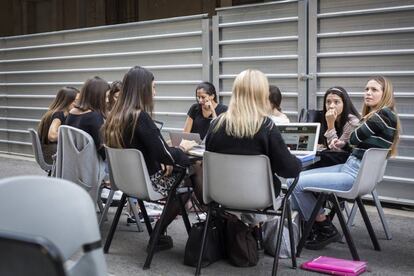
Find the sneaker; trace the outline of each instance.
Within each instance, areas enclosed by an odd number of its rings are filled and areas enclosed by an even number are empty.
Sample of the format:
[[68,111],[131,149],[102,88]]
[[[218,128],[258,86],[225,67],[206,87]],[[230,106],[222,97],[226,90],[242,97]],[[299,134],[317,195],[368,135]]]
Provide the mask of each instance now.
[[[158,252],[158,251],[171,249],[173,246],[173,242],[172,237],[164,234],[160,236],[158,242],[155,247],[154,252]],[[147,253],[149,252],[149,247],[151,240],[151,238],[146,249]]]
[[305,244],[305,248],[312,250],[318,250],[322,249],[329,244],[333,242],[339,241],[341,239],[341,235],[340,234],[334,225],[330,221],[326,220],[322,222],[315,222],[314,226],[315,226],[310,237],[311,238],[307,240]]
[[[127,222],[128,224],[132,223],[136,223],[136,219],[134,215],[128,215],[127,220]],[[139,212],[139,218],[141,223],[144,223],[144,219],[142,214],[143,213]],[[153,217],[149,217],[150,224],[151,223],[153,223],[155,221]]]

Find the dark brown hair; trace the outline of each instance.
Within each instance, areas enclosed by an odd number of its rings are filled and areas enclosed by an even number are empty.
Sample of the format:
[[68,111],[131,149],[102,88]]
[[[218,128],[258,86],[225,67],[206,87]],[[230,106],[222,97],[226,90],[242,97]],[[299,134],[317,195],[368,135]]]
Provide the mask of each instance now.
[[122,83],[123,83],[121,92],[117,101],[108,117],[104,127],[104,135],[106,144],[111,147],[121,148],[125,146],[123,139],[126,130],[131,131],[130,138],[132,140],[139,115],[142,110],[152,115],[153,107],[153,99],[152,82],[154,81],[154,77],[152,73],[143,67],[135,66],[128,71],[124,77]]
[[99,77],[96,76],[86,81],[81,89],[79,103],[75,106],[82,111],[93,110],[91,111],[99,112],[105,117],[106,112],[106,108],[105,103],[106,93],[110,88],[108,82]]
[[121,91],[122,86],[122,82],[120,81],[115,81],[110,85],[110,89],[108,93],[108,103],[106,107],[107,108],[107,112],[110,112],[113,108],[115,104],[115,100],[114,95],[119,92]]
[[276,109],[280,112],[282,111],[280,106],[282,98],[282,95],[280,90],[277,86],[273,85],[269,85],[269,100],[271,104],[272,108],[272,109]]
[[62,87],[58,92],[54,100],[50,105],[48,110],[42,117],[38,128],[39,136],[41,143],[45,144],[49,144],[48,135],[49,129],[52,122],[52,117],[54,113],[61,111],[68,111],[69,106],[73,103],[76,97],[79,92],[79,90],[73,87]]

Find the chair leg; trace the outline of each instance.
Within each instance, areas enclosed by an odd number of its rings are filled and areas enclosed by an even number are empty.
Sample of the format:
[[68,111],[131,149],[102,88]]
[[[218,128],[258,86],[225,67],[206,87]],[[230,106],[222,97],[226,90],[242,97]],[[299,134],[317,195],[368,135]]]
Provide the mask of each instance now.
[[172,189],[169,193],[167,200],[159,220],[156,225],[154,230],[151,235],[149,243],[149,251],[148,251],[146,260],[143,267],[144,270],[149,269],[151,264],[155,249],[156,246],[158,242],[159,238],[161,234],[161,226],[162,226],[165,219],[167,210],[169,209],[171,204],[173,200],[173,193],[176,192]]
[[354,243],[348,227],[346,223],[340,208],[340,205],[338,199],[333,193],[331,196],[330,194],[330,199],[332,202],[336,210],[339,221],[344,234],[349,248],[350,249],[353,260],[359,261],[360,259],[358,254]]
[[119,219],[122,213],[123,208],[126,202],[126,194],[123,194],[120,201],[117,211],[115,215],[109,232],[105,243],[104,249],[104,253],[108,253],[114,234],[119,221]]
[[296,250],[296,256],[299,257],[307,239],[311,231],[317,215],[318,215],[319,211],[326,199],[327,195],[323,193],[321,193],[318,198],[315,206],[312,212],[310,219],[306,222],[304,231]]
[[144,202],[142,200],[138,199],[138,203],[142,214],[144,219],[147,230],[149,235],[151,236],[153,230],[151,224],[151,223],[148,216]]
[[356,200],[357,203],[364,221],[368,231],[375,250],[377,251],[381,251],[380,246],[374,231],[363,203],[361,198],[359,196]]
[[188,234],[190,233],[191,227],[191,225],[188,216],[185,206],[185,204],[182,199],[181,195],[176,195],[177,199],[178,199],[181,213],[187,233]]
[[201,246],[198,260],[195,274],[196,276],[200,275],[201,271],[202,260],[204,255],[206,239],[208,232],[209,225],[211,217],[212,207],[213,202],[208,205],[208,208],[205,226],[203,232],[203,234]]
[[282,212],[278,228],[277,238],[276,242],[276,246],[274,255],[274,259],[272,271],[272,276],[276,276],[278,267],[279,259],[280,248],[283,234],[284,219],[286,218],[287,200],[288,200],[287,197],[285,197],[282,204]]
[[288,223],[289,235],[291,252],[292,268],[295,269],[297,268],[296,254],[295,249],[295,242],[293,230],[292,217],[292,213],[291,209],[290,202],[288,199],[286,203],[287,205],[287,209]]
[[102,226],[103,222],[106,220],[108,211],[112,202],[115,191],[112,189],[111,189],[107,199],[106,202],[105,206],[102,212],[100,217],[99,226]]
[[372,192],[372,196],[378,212],[381,222],[383,226],[387,241],[392,239],[392,235],[387,222],[385,218],[385,215],[380,201],[378,197],[378,193],[377,192],[375,188]]
[[139,213],[134,203],[134,202],[133,198],[129,197],[128,200],[131,209],[135,217],[137,227],[138,231],[139,232],[143,232],[143,231],[139,217]]

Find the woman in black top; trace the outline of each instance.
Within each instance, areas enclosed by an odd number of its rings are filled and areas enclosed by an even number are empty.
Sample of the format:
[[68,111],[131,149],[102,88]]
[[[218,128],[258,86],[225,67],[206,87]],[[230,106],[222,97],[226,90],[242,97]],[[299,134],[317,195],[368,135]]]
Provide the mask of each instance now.
[[105,160],[105,153],[100,135],[100,130],[104,122],[105,106],[106,91],[110,89],[109,84],[104,80],[99,77],[94,77],[94,78],[87,80],[84,84],[81,90],[79,102],[70,112],[66,120],[66,125],[81,129],[91,135],[94,141],[99,154]]
[[[172,185],[175,181],[179,174],[174,171],[174,167],[185,167],[189,165],[189,161],[187,156],[184,152],[177,148],[173,148],[168,146],[151,117],[153,109],[153,95],[155,94],[154,77],[152,73],[142,67],[136,66],[129,70],[124,77],[122,89],[117,103],[109,115],[104,127],[105,142],[109,147],[120,148],[134,148],[142,151],[154,190],[166,196]],[[175,218],[179,211],[179,207],[178,202],[174,202],[172,206],[167,211],[164,225],[157,225],[164,232],[171,221]],[[167,248],[173,247],[171,237],[163,235],[160,240]],[[188,199],[183,199],[185,203]]]
[[[265,155],[269,157],[273,174],[283,177],[296,177],[301,172],[301,162],[293,155],[289,151],[278,129],[268,115],[271,109],[269,101],[269,85],[266,77],[261,71],[248,69],[240,73],[236,78],[234,82],[228,111],[220,116],[212,122],[209,132],[206,138],[206,150],[208,151],[229,154],[252,155]],[[274,180],[276,195],[280,192],[281,182],[275,175]]]
[[71,109],[74,107],[75,100],[79,97],[79,92],[76,88],[70,87],[62,87],[58,92],[53,102],[50,104],[49,109],[42,117],[38,128],[38,132],[41,143],[44,156],[46,163],[52,164],[53,162],[52,157],[56,152],[57,139],[58,135],[58,130],[59,126],[65,123],[66,117]]
[[184,132],[199,133],[201,138],[203,140],[206,135],[210,125],[211,120],[214,119],[222,113],[227,111],[227,106],[224,105],[217,102],[217,94],[215,88],[212,83],[206,82],[202,82],[197,86],[196,91],[196,95],[197,103],[193,104],[190,108],[187,114],[188,115],[185,124],[184,128]]

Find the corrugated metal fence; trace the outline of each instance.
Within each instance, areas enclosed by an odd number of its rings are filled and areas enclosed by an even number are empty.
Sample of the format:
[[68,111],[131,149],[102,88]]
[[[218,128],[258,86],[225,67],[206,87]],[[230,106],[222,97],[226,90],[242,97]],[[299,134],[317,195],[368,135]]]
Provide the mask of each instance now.
[[181,128],[188,108],[195,100],[194,86],[201,81],[210,79],[210,35],[209,28],[210,20],[204,15],[186,17],[111,26],[4,38],[0,41],[0,151],[12,153],[32,154],[27,128],[37,126],[40,117],[45,111],[59,88],[65,85],[80,87],[85,80],[93,76],[98,75],[110,82],[122,78],[126,71],[134,65],[141,65],[152,71],[156,78],[156,94],[155,115],[157,119],[166,122],[166,129]]
[[309,82],[309,106],[322,108],[323,96],[326,90],[331,86],[338,85],[345,87],[349,93],[358,110],[362,110],[364,86],[370,76],[381,75],[389,77],[393,81],[398,111],[402,126],[402,133],[398,157],[390,160],[387,167],[385,179],[379,186],[379,192],[383,199],[387,196],[389,201],[405,202],[414,205],[414,72],[414,1],[364,0],[350,0],[346,1],[334,0],[310,0],[309,5],[309,74],[313,77]]
[[155,118],[166,123],[165,129],[182,129],[188,108],[195,101],[194,92],[195,85],[203,80],[210,80],[216,85],[222,101],[228,102],[234,77],[245,68],[257,68],[266,73],[271,83],[280,86],[284,97],[282,107],[294,122],[301,107],[320,108],[322,97],[327,88],[334,85],[341,85],[349,91],[358,109],[362,106],[363,89],[368,77],[377,74],[389,76],[394,83],[398,109],[403,129],[398,157],[389,161],[385,179],[380,185],[379,191],[382,198],[391,201],[414,204],[414,77],[414,0],[400,0],[285,0],[275,2],[218,9],[217,15],[210,19],[203,15],[59,32],[6,38],[0,39],[0,151],[12,153],[31,154],[29,138],[26,129],[36,125],[60,86],[67,85],[80,86],[87,78],[98,75],[109,81],[121,79],[126,70],[134,65],[141,65],[153,71],[156,78],[157,88]]

